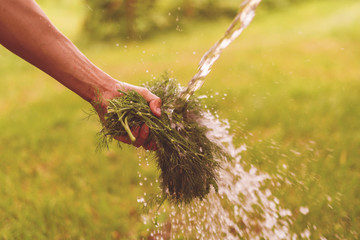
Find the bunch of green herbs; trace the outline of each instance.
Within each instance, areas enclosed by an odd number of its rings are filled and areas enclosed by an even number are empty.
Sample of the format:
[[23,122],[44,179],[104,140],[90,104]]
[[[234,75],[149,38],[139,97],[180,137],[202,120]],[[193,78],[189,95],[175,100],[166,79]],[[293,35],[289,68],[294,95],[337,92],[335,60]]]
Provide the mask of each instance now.
[[[150,129],[149,140],[154,140],[158,146],[155,152],[157,165],[161,172],[159,178],[162,190],[162,195],[161,199],[166,199],[179,203],[190,203],[194,198],[203,199],[209,192],[212,185],[217,192],[218,169],[220,168],[220,162],[228,157],[223,148],[209,139],[206,135],[210,129],[200,123],[204,109],[202,101],[197,97],[192,96],[186,103],[179,98],[180,86],[176,81],[164,75],[162,79],[150,81],[143,86],[162,99],[161,117],[157,117],[153,115],[145,99],[135,91],[123,92],[123,96],[110,100],[108,106],[108,112],[105,116],[103,123],[103,127],[100,133],[105,144],[112,140],[114,137],[128,135],[130,139],[135,140],[130,130],[135,126],[140,126],[145,123]],[[183,107],[178,107],[180,102]]]

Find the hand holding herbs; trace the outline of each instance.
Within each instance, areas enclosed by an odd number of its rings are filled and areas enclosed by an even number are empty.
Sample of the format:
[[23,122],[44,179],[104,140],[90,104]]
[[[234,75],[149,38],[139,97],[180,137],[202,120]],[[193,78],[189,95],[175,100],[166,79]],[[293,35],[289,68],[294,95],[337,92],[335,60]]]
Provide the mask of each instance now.
[[[217,186],[218,170],[220,166],[220,162],[228,157],[222,147],[209,139],[206,135],[209,129],[200,123],[202,116],[203,108],[200,99],[192,96],[185,104],[179,97],[180,87],[174,80],[164,76],[162,80],[158,80],[147,83],[145,87],[162,99],[162,113],[160,117],[155,116],[152,112],[147,102],[138,92],[134,91],[122,92],[124,96],[109,100],[107,112],[104,117],[102,130],[100,132],[104,144],[108,144],[113,139],[122,136],[127,136],[133,141],[137,141],[131,130],[137,127],[145,125],[150,128],[149,136],[147,141],[155,141],[157,146],[157,151],[155,152],[157,165],[161,172],[159,176],[162,190],[162,198],[179,203],[190,203],[194,198],[203,199],[209,192],[212,185],[217,191]],[[182,102],[183,106],[177,106]]]
[[[124,92],[133,91],[137,92],[147,101],[151,111],[155,116],[160,117],[161,115],[161,99],[145,88],[114,80],[115,82],[114,86],[109,89],[111,90],[103,91],[99,92],[96,97],[92,104],[95,110],[99,116],[102,123],[104,121],[104,117],[108,110],[109,100],[107,99],[112,99],[121,97]],[[141,146],[148,150],[156,150],[156,143],[153,141],[147,141],[149,133],[149,128],[144,124],[141,126],[135,126],[131,129],[133,136],[137,139],[132,142],[128,135],[118,136],[114,137],[115,139],[128,144],[132,144],[137,147]]]

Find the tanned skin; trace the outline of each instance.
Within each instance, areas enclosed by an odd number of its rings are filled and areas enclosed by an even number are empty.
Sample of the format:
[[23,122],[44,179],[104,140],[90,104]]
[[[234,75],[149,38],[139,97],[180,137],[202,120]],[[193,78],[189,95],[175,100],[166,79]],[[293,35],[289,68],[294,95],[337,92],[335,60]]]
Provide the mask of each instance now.
[[[140,87],[121,82],[113,78],[96,66],[83,54],[79,50],[73,43],[56,28],[34,0],[0,0],[0,44],[9,50],[46,73],[52,77],[95,107],[101,120],[107,109],[108,100],[122,95],[117,90],[127,91],[134,90],[140,94],[148,101],[150,108],[154,115],[160,117],[161,113],[161,99],[145,88]],[[132,144],[137,147],[142,146],[146,149],[155,150],[156,146],[153,141],[143,146],[149,134],[149,128],[145,125],[132,129],[137,140]],[[130,143],[129,137],[119,137],[118,140],[126,143]]]

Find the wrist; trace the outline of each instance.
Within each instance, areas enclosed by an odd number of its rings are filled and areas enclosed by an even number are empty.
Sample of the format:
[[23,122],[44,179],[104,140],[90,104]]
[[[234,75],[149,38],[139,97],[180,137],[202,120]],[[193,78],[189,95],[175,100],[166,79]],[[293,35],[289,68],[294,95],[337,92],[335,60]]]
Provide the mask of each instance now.
[[73,62],[67,67],[62,68],[64,69],[68,69],[67,77],[61,76],[57,80],[66,86],[77,94],[85,100],[92,104],[97,102],[102,104],[106,104],[106,99],[110,99],[122,95],[117,91],[120,87],[120,82],[113,78],[109,75],[96,66],[82,54],[78,50],[74,55]]
[[121,96],[121,93],[117,90],[121,89],[121,83],[115,79],[104,73],[104,75],[99,78],[91,84],[90,96],[86,100],[92,104],[100,103],[101,105],[106,106],[107,106],[107,100],[115,98]]
[[120,89],[120,82],[114,79],[107,75],[91,83],[89,91],[87,91],[88,95],[87,97],[82,97],[86,100],[94,107],[98,114],[101,120],[102,122],[105,114],[106,114],[108,105],[108,100],[111,99],[121,96],[121,93],[117,90]]

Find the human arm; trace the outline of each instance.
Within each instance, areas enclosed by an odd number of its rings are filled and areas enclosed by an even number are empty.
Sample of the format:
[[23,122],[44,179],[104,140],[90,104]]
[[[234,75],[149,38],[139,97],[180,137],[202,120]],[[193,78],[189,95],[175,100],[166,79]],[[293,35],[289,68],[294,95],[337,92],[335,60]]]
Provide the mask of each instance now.
[[[43,71],[74,92],[87,101],[94,105],[101,119],[106,112],[107,106],[107,99],[118,97],[122,94],[116,90],[129,91],[127,90],[134,90],[140,93],[149,103],[150,108],[156,117],[161,115],[161,100],[145,88],[140,87],[121,82],[113,78],[96,66],[81,53],[75,45],[54,26],[45,14],[34,0],[0,0],[0,44],[30,63]],[[138,138],[134,145],[136,146],[143,145],[148,134],[148,130],[146,126],[142,126],[138,134]],[[120,141],[129,142],[124,138],[119,138]]]

